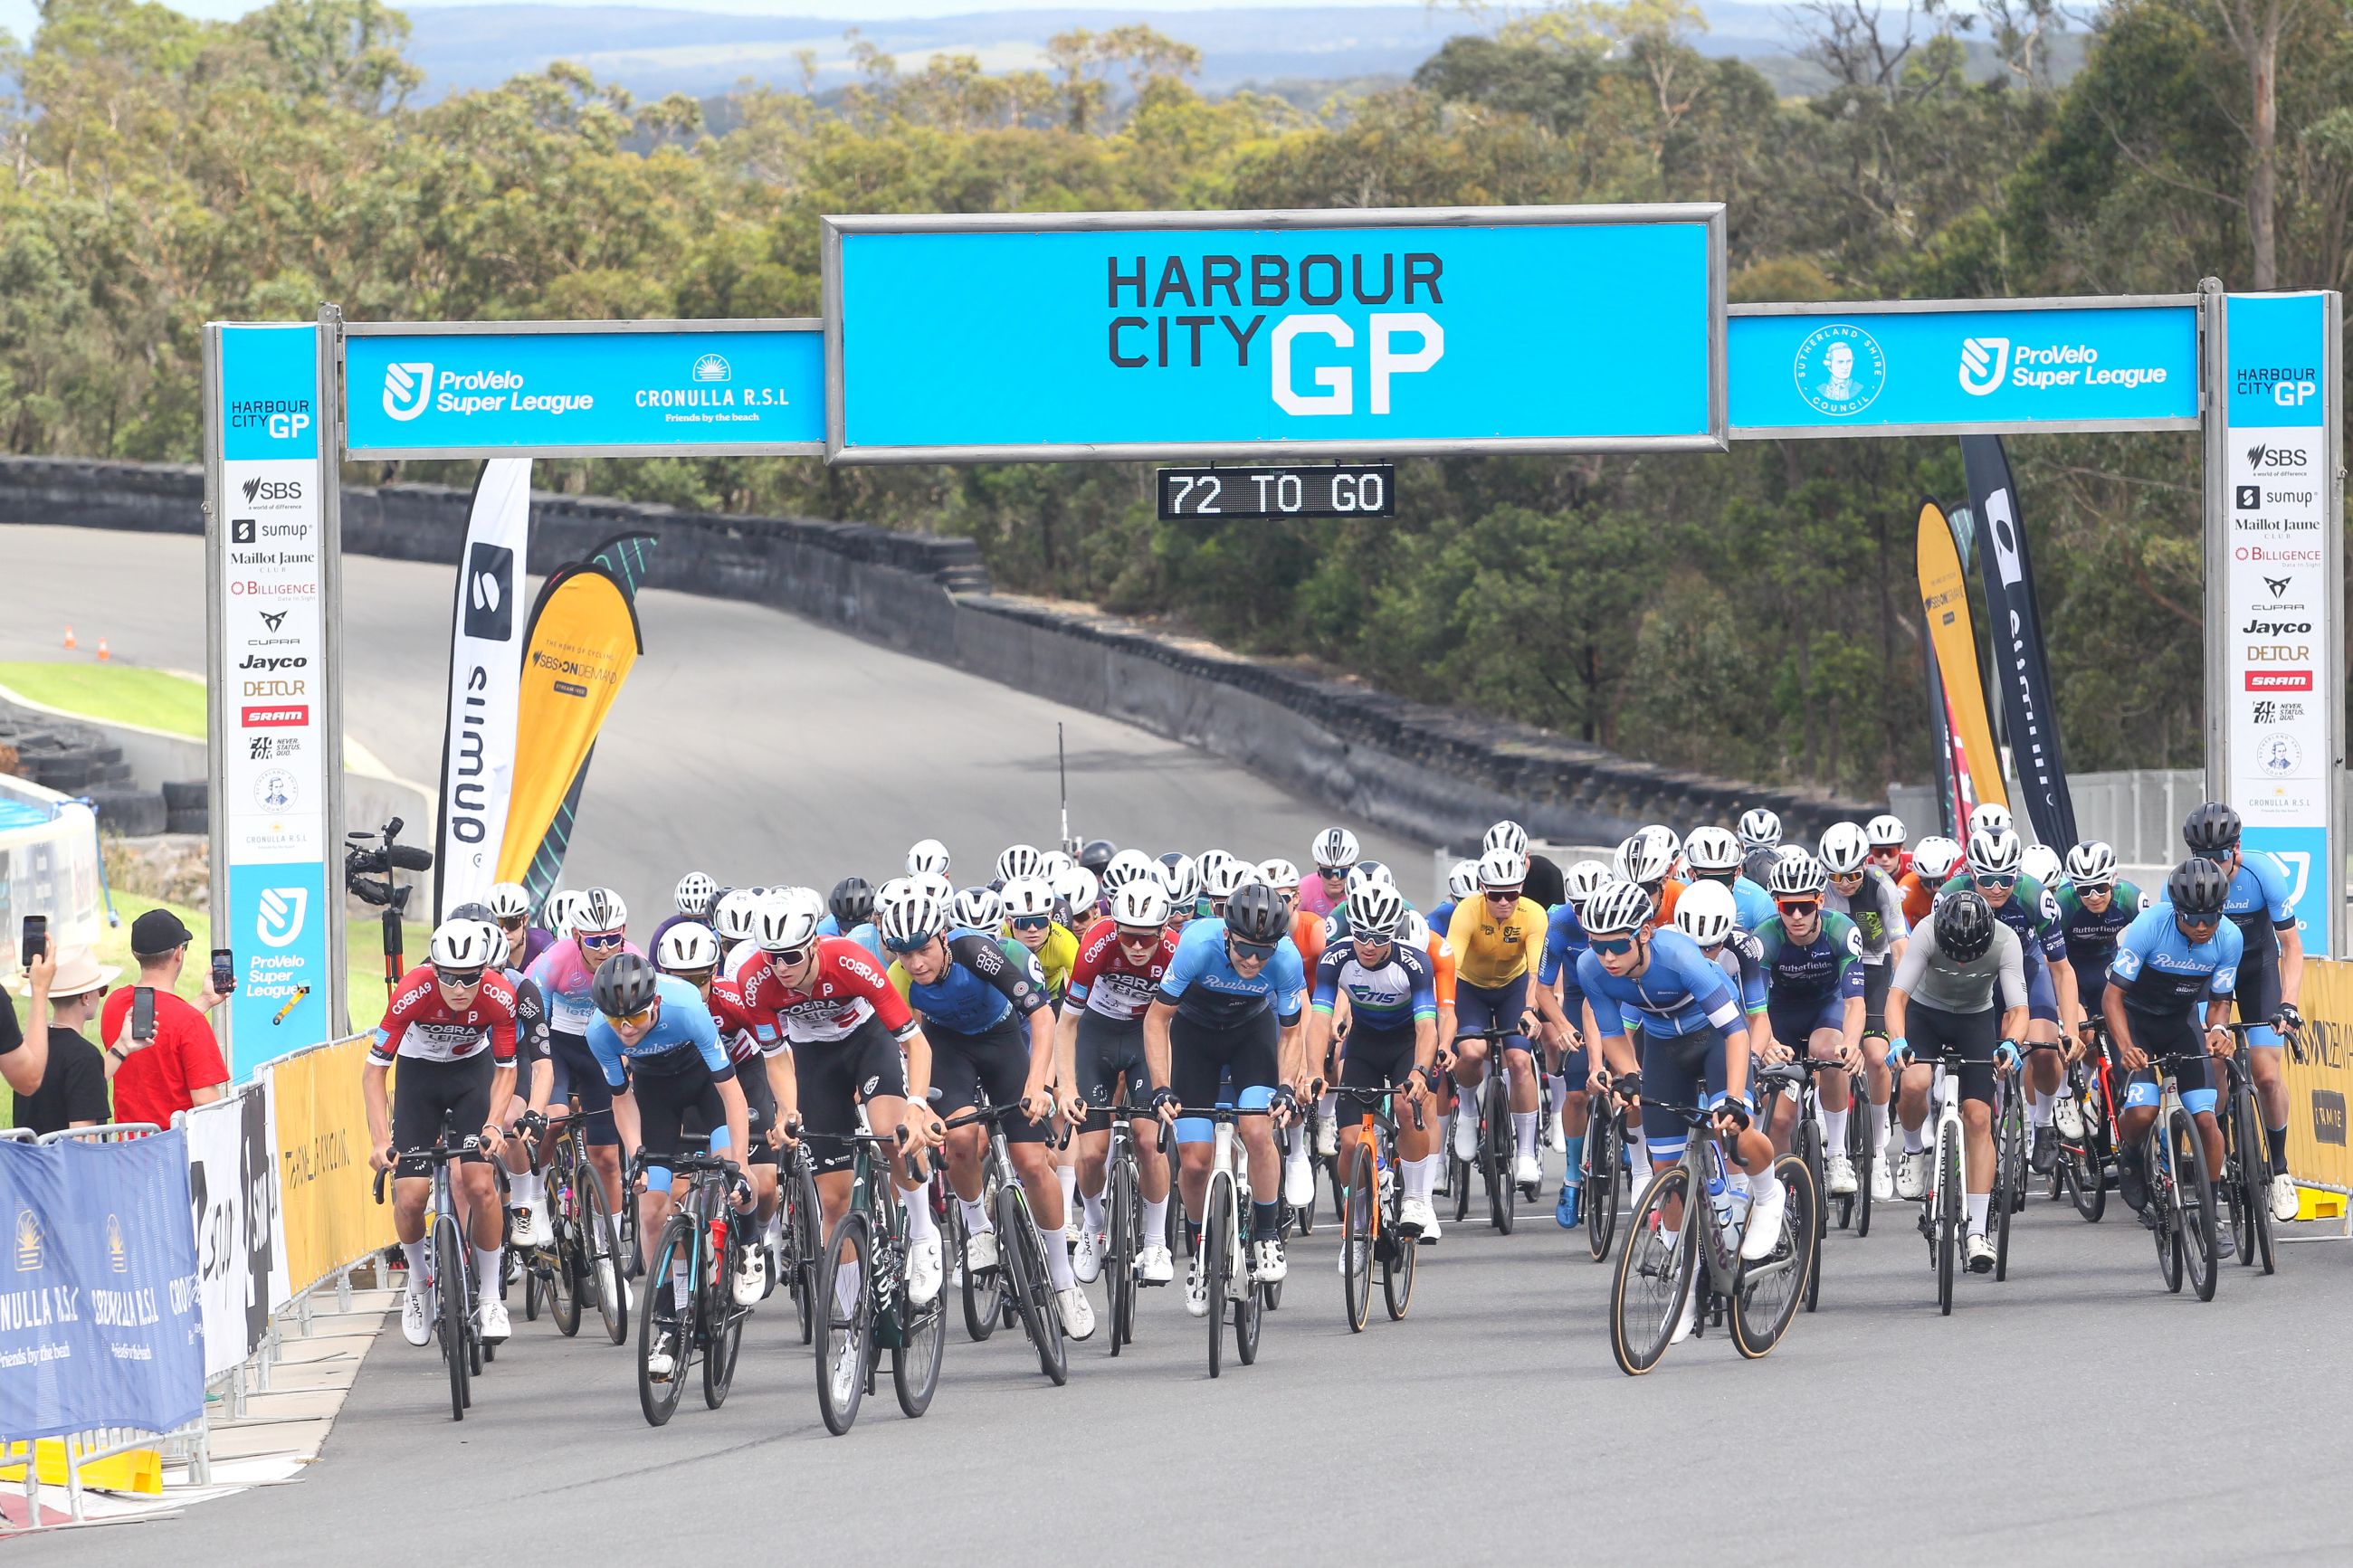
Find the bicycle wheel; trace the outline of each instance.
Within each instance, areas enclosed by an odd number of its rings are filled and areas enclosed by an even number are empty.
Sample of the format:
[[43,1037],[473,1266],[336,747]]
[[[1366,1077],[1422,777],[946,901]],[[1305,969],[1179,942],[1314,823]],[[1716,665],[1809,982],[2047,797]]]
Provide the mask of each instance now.
[[872,1255],[870,1216],[855,1210],[842,1217],[825,1253],[818,1275],[820,1289],[816,1313],[818,1324],[814,1360],[821,1418],[833,1436],[846,1435],[856,1419],[865,1393],[872,1326]]
[[441,1351],[448,1372],[453,1420],[461,1420],[470,1401],[466,1292],[461,1270],[467,1266],[455,1219],[445,1213],[436,1217],[431,1238],[439,1318],[437,1325]]
[[[685,1385],[687,1364],[693,1352],[696,1309],[691,1289],[685,1310],[678,1310],[673,1271],[692,1281],[698,1241],[694,1222],[682,1213],[675,1213],[664,1225],[644,1279],[644,1299],[638,1319],[638,1387],[643,1414],[650,1426],[663,1426],[674,1413]],[[657,1379],[649,1370],[649,1360],[667,1336],[672,1364],[667,1375]]]
[[1493,1065],[1485,1084],[1485,1134],[1482,1153],[1482,1167],[1489,1201],[1491,1224],[1503,1234],[1510,1235],[1515,1220],[1516,1188],[1513,1177],[1515,1143],[1513,1135],[1506,1073],[1499,1061]]
[[1938,1154],[1936,1207],[1938,1215],[1936,1242],[1937,1293],[1940,1315],[1951,1314],[1958,1255],[1966,1223],[1965,1199],[1962,1185],[1962,1153],[1957,1138],[1940,1131]]
[[893,1389],[902,1412],[911,1419],[923,1415],[936,1390],[946,1335],[946,1302],[936,1295],[927,1306],[916,1307],[901,1291],[898,1310],[902,1318],[897,1345],[892,1350]]
[[[1794,1151],[1814,1180],[1814,1190],[1819,1193],[1827,1191],[1827,1177],[1823,1135],[1820,1122],[1810,1115],[1804,1114],[1804,1103],[1801,1099],[1797,1144]],[[1818,1218],[1827,1227],[1827,1210],[1817,1207]]]
[[2016,1093],[2009,1096],[2002,1118],[1991,1210],[1996,1229],[1994,1239],[1996,1257],[1994,1278],[1999,1282],[2006,1279],[2013,1212],[2022,1206],[2027,1172],[2021,1112]]
[[1616,1113],[1606,1110],[1593,1119],[1588,1128],[1588,1160],[1582,1196],[1586,1206],[1588,1251],[1593,1262],[1606,1261],[1614,1241],[1620,1213],[1621,1191],[1620,1167],[1625,1151]]
[[584,1163],[577,1174],[575,1189],[583,1200],[585,1233],[580,1239],[584,1271],[580,1288],[594,1291],[601,1319],[612,1344],[625,1344],[628,1330],[628,1289],[618,1227],[605,1197],[601,1178],[594,1167]]
[[815,1315],[822,1250],[819,1229],[821,1213],[811,1173],[805,1158],[794,1158],[786,1189],[785,1234],[786,1257],[784,1267],[788,1271],[797,1321],[803,1344],[812,1343],[816,1324]]
[[1883,1140],[1871,1135],[1867,1081],[1859,1075],[1853,1079],[1850,1107],[1849,1146],[1855,1151],[1858,1184],[1853,1209],[1853,1231],[1859,1239],[1869,1236],[1874,1202],[1873,1188],[1877,1166],[1884,1160]]
[[1018,1186],[1001,1188],[996,1211],[1001,1255],[1008,1265],[1008,1286],[1038,1354],[1041,1372],[1059,1387],[1068,1380],[1067,1354],[1060,1320],[1036,1226]]
[[1387,1252],[1382,1260],[1382,1279],[1385,1307],[1391,1321],[1402,1320],[1409,1310],[1417,1267],[1419,1246],[1416,1238],[1403,1235],[1397,1227],[1397,1215],[1392,1205],[1382,1216]]
[[1373,1215],[1375,1202],[1372,1152],[1362,1139],[1358,1142],[1348,1165],[1346,1218],[1342,1233],[1344,1301],[1351,1332],[1363,1332],[1368,1320],[1371,1290]]
[[2089,1128],[2081,1145],[2063,1150],[2062,1170],[2076,1211],[2085,1221],[2096,1223],[2104,1214],[2106,1197],[2104,1157],[2098,1136]]
[[1110,1354],[1117,1356],[1132,1333],[1136,1289],[1135,1259],[1139,1249],[1137,1176],[1132,1163],[1124,1159],[1113,1166],[1109,1184],[1108,1254],[1103,1263]]
[[2178,1174],[2166,1146],[2168,1141],[2161,1136],[2162,1127],[2153,1125],[2143,1140],[2143,1157],[2147,1175],[2148,1195],[2143,1212],[2154,1214],[2157,1223],[2153,1229],[2161,1277],[2168,1292],[2179,1292],[2183,1279],[2184,1258],[2179,1237],[2179,1215],[2172,1195]]
[[1743,1264],[1740,1283],[1733,1297],[1730,1326],[1736,1348],[1745,1359],[1758,1359],[1772,1351],[1803,1303],[1811,1311],[1822,1227],[1822,1205],[1812,1172],[1801,1156],[1788,1154],[1778,1157],[1772,1170],[1788,1194],[1780,1231],[1773,1252],[1764,1259]]
[[730,1214],[726,1232],[727,1242],[723,1255],[712,1260],[713,1277],[703,1281],[699,1295],[706,1338],[703,1358],[703,1395],[708,1408],[718,1409],[727,1397],[739,1352],[744,1325],[750,1310],[738,1305],[733,1297],[733,1281],[747,1242],[738,1225],[745,1217]]
[[998,1325],[1003,1268],[1001,1237],[998,1264],[976,1271],[965,1264],[971,1232],[964,1217],[960,1201],[950,1202],[950,1237],[961,1282],[960,1290],[965,1325],[970,1341],[979,1343],[992,1336]]
[[580,1239],[583,1235],[575,1200],[559,1192],[559,1180],[565,1184],[574,1179],[568,1171],[559,1173],[552,1164],[546,1175],[550,1220],[555,1234],[554,1247],[540,1253],[539,1266],[545,1271],[540,1284],[548,1302],[551,1319],[562,1336],[576,1336],[582,1317],[582,1281],[586,1256]]
[[1279,1290],[1279,1286],[1261,1285],[1253,1280],[1239,1300],[1234,1302],[1232,1315],[1238,1358],[1244,1366],[1254,1364],[1259,1350],[1263,1316],[1271,1291]]
[[2269,1206],[2270,1166],[2266,1139],[2252,1086],[2242,1081],[2232,1102],[2234,1136],[2238,1146],[2239,1184],[2249,1221],[2237,1234],[2240,1264],[2251,1267],[2258,1258],[2263,1274],[2275,1272],[2274,1222]]
[[[1627,1247],[1620,1253],[1611,1297],[1611,1344],[1618,1363],[1628,1375],[1641,1375],[1655,1366],[1667,1349],[1697,1266],[1698,1225],[1709,1222],[1704,1215],[1694,1215],[1687,1200],[1688,1170],[1677,1164],[1656,1174],[1631,1213]],[[1681,1205],[1683,1222],[1678,1231],[1667,1231],[1664,1214],[1671,1202]]]
[[2217,1223],[2211,1171],[2203,1140],[2188,1110],[2176,1109],[2168,1118],[2168,1137],[2176,1149],[2175,1198],[2181,1221],[2181,1250],[2186,1273],[2200,1301],[2212,1300],[2219,1280]]
[[1233,1227],[1236,1222],[1231,1177],[1225,1172],[1213,1173],[1207,1196],[1207,1207],[1198,1261],[1208,1305],[1208,1356],[1209,1375],[1214,1379],[1220,1375],[1227,1309],[1227,1286],[1233,1246]]

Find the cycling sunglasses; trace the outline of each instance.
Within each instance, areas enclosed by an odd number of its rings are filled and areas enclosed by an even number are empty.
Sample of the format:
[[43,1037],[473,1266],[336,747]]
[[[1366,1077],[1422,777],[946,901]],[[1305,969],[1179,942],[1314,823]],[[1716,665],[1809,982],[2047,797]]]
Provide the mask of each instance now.
[[1820,908],[1820,901],[1815,900],[1776,900],[1776,907],[1782,914],[1796,917],[1805,917],[1814,915]]
[[2019,879],[2018,874],[1990,874],[1972,872],[1970,878],[1971,881],[1981,888],[2008,889],[2014,887]]
[[1609,956],[1621,956],[1633,951],[1637,944],[1637,938],[1630,934],[1620,937],[1597,937],[1589,939],[1589,946],[1594,952]]
[[[919,939],[904,942],[900,942],[885,939],[883,944],[886,950],[894,953],[904,954],[919,951],[927,946],[932,939],[929,934]],[[797,963],[806,954],[806,950],[797,950],[789,953],[772,955],[779,963]]]
[[1237,960],[1249,959],[1263,962],[1271,958],[1275,951],[1274,944],[1250,942],[1229,937],[1229,943],[1232,957]]
[[654,1005],[649,1003],[649,1005],[634,1013],[617,1016],[607,1015],[609,1022],[617,1026],[638,1027],[646,1025],[653,1018]]
[[2195,850],[2192,858],[2221,865],[2227,864],[2238,852],[2238,845],[2233,845],[2222,848]]
[[626,942],[626,933],[619,931],[600,933],[579,933],[577,941],[585,947],[605,948],[620,946]]
[[1522,889],[1519,886],[1502,889],[1482,889],[1484,898],[1492,902],[1507,903],[1516,902],[1522,895]]
[[715,977],[715,969],[707,967],[689,970],[667,969],[663,973],[701,988],[711,983]]
[[1156,947],[1162,940],[1162,931],[1156,929],[1149,931],[1132,931],[1121,928],[1116,933],[1116,941],[1122,948],[1147,949]]
[[[781,950],[764,950],[773,965],[796,968],[810,955],[814,943],[802,946]],[[893,946],[892,951],[902,951]]]
[[1863,872],[1860,869],[1848,873],[1828,873],[1828,880],[1834,885],[1848,883],[1860,884],[1863,879]]
[[1049,916],[1029,916],[1010,918],[1008,923],[1015,931],[1039,931],[1048,930],[1053,922]]
[[480,984],[483,978],[484,970],[457,971],[437,969],[436,975],[439,984],[454,989],[469,989]]
[[1322,868],[1318,874],[1324,880],[1345,880],[1348,873],[1345,868]]
[[511,932],[524,929],[528,921],[528,914],[500,918],[496,922],[502,930]]

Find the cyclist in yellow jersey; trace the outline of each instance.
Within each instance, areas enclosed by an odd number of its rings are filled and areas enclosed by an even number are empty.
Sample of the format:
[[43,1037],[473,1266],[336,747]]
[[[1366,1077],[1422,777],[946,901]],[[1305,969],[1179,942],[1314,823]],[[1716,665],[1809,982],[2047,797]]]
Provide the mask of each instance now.
[[1446,936],[1456,955],[1456,1058],[1451,1071],[1458,1089],[1453,1152],[1465,1162],[1477,1159],[1478,1090],[1488,1070],[1486,1041],[1473,1037],[1490,1026],[1502,1032],[1516,1156],[1513,1179],[1532,1193],[1542,1177],[1537,1152],[1539,1095],[1530,1043],[1523,1021],[1532,1004],[1556,1038],[1566,1040],[1568,1025],[1553,989],[1531,984],[1542,959],[1548,924],[1547,910],[1522,894],[1528,866],[1525,852],[1498,845],[1479,861],[1480,897],[1464,900],[1455,909]]
[[1057,897],[1051,885],[1040,878],[1025,878],[1008,883],[1002,890],[1004,919],[1001,934],[1018,941],[1033,956],[1042,973],[1049,994],[1059,1007],[1080,945],[1073,931],[1052,918]]

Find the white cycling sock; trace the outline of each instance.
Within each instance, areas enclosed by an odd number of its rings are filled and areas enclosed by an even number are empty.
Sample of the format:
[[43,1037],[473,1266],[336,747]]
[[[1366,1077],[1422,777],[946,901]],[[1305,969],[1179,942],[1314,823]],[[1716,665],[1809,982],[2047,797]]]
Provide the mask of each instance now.
[[1335,1092],[1327,1090],[1319,1097],[1317,1103],[1318,1113],[1328,1122],[1336,1121],[1337,1114],[1338,1098]]
[[937,1237],[937,1225],[929,1202],[929,1188],[923,1187],[912,1190],[901,1190],[899,1196],[901,1205],[907,1217],[908,1232],[911,1241],[920,1242]]
[[1041,1229],[1040,1238],[1044,1245],[1050,1278],[1056,1290],[1071,1288],[1076,1284],[1070,1259],[1070,1244],[1066,1230],[1060,1226],[1050,1230]]
[[1833,1110],[1824,1107],[1822,1112],[1827,1157],[1842,1157],[1845,1153],[1849,1110]]
[[1968,1233],[1973,1236],[1985,1236],[1988,1230],[1990,1194],[1968,1194],[1967,1198]]
[[1887,1141],[1890,1123],[1890,1108],[1888,1103],[1865,1100],[1873,1150],[1883,1150]]
[[976,1235],[993,1232],[993,1220],[985,1206],[979,1201],[965,1200],[958,1198],[968,1233]]
[[499,1291],[501,1250],[497,1248],[486,1250],[475,1247],[474,1253],[479,1289],[481,1296],[486,1299],[496,1297]]
[[1310,1164],[1311,1155],[1308,1140],[1303,1136],[1293,1137],[1290,1147],[1284,1157],[1286,1167],[1305,1168]]
[[1903,1133],[1905,1151],[1909,1154],[1925,1152],[1925,1123],[1919,1128],[1905,1127]]
[[1165,1197],[1157,1201],[1146,1199],[1142,1201],[1142,1230],[1145,1247],[1165,1245],[1168,1200]]
[[1554,1116],[1558,1117],[1563,1113],[1567,1091],[1567,1080],[1565,1075],[1548,1074],[1546,1078],[1550,1089]]
[[543,1201],[543,1178],[537,1172],[511,1173],[509,1177],[511,1199],[515,1206],[538,1210]]
[[412,1292],[422,1294],[426,1288],[429,1255],[427,1241],[421,1240],[401,1244],[407,1266],[406,1288]]
[[2030,1125],[2038,1128],[2052,1125],[2055,1099],[2051,1095],[2036,1091],[2030,1095],[2027,1110]]
[[1404,1163],[1405,1194],[1428,1203],[1434,1188],[1439,1170],[1440,1156],[1432,1154],[1418,1160]]
[[1538,1112],[1513,1112],[1512,1119],[1518,1152],[1523,1155],[1534,1156],[1537,1142]]
[[1061,1165],[1057,1167],[1057,1174],[1063,1200],[1064,1212],[1067,1215],[1074,1201],[1078,1173],[1074,1165]]
[[1082,1194],[1082,1224],[1090,1232],[1102,1232],[1106,1228],[1105,1209],[1106,1190]]

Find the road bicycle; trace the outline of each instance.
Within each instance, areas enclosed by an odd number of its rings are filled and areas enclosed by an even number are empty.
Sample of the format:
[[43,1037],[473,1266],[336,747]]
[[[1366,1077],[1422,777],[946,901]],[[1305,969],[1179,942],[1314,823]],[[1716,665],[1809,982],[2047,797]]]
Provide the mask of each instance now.
[[1466,1218],[1472,1200],[1471,1176],[1475,1169],[1488,1200],[1490,1225],[1506,1236],[1514,1230],[1519,1186],[1511,1179],[1517,1148],[1511,1118],[1509,1082],[1503,1042],[1518,1037],[1515,1031],[1493,1022],[1482,1030],[1458,1032],[1453,1040],[1458,1058],[1461,1042],[1481,1039],[1487,1043],[1486,1073],[1474,1092],[1479,1125],[1475,1164],[1457,1158],[1450,1128],[1447,1139],[1447,1163],[1452,1173],[1456,1221]]
[[560,1334],[575,1337],[582,1323],[584,1300],[594,1300],[607,1334],[616,1345],[626,1342],[628,1327],[628,1292],[622,1279],[620,1237],[596,1167],[586,1159],[583,1139],[586,1118],[575,1109],[540,1119],[527,1117],[520,1130],[533,1146],[543,1127],[554,1134],[543,1150],[533,1149],[534,1165],[543,1178],[551,1243],[524,1253],[523,1279],[526,1320],[533,1320],[543,1301]]
[[1991,1114],[1995,1164],[1993,1184],[1989,1194],[1989,1217],[1996,1254],[1993,1274],[1996,1282],[2006,1281],[2012,1215],[2023,1208],[2029,1179],[2028,1138],[2024,1110],[2025,1092],[2017,1075],[2001,1075],[1996,1079]]
[[1936,1059],[1929,1094],[1935,1128],[1928,1182],[1923,1193],[1917,1227],[1928,1245],[1930,1265],[1937,1276],[1937,1301],[1940,1315],[1950,1315],[1967,1233],[1966,1139],[1957,1079],[1947,1068],[1966,1065],[1993,1065],[1994,1059],[1946,1056]]
[[[1103,1267],[1111,1355],[1119,1355],[1124,1345],[1132,1343],[1137,1292],[1146,1283],[1138,1273],[1138,1257],[1146,1241],[1143,1229],[1143,1206],[1133,1112],[1124,1105],[1124,1087],[1114,1091],[1114,1103],[1110,1113],[1110,1143],[1106,1158],[1106,1227]],[[1159,1129],[1159,1146],[1165,1155],[1167,1145],[1166,1127]]]
[[891,1352],[894,1389],[900,1406],[911,1419],[924,1415],[936,1389],[945,1341],[946,1307],[941,1297],[918,1306],[906,1291],[905,1267],[910,1244],[905,1215],[890,1173],[890,1157],[902,1146],[900,1135],[821,1133],[802,1130],[802,1142],[847,1145],[853,1149],[851,1203],[829,1238],[816,1279],[820,1300],[815,1362],[820,1415],[830,1434],[843,1436],[850,1429],[871,1386],[881,1351]]
[[[1003,1127],[1008,1118],[1027,1115],[1019,1104],[992,1106],[983,1093],[980,1105],[944,1122],[949,1131],[969,1125],[987,1125],[990,1131],[984,1161],[984,1183],[997,1236],[998,1258],[1002,1300],[1024,1328],[1037,1351],[1041,1372],[1058,1386],[1068,1382],[1068,1363],[1065,1332],[1048,1266],[1041,1235],[1010,1155]],[[974,1310],[967,1304],[967,1325]]]
[[[448,1167],[480,1151],[479,1135],[455,1140],[454,1113],[445,1112],[439,1136],[431,1146],[398,1152],[396,1161],[424,1162],[430,1166],[431,1190],[425,1213],[427,1279],[423,1290],[433,1310],[433,1331],[448,1375],[453,1421],[462,1421],[470,1403],[470,1381],[481,1373],[487,1352],[473,1314],[474,1286],[468,1237],[455,1201]],[[382,1205],[390,1172],[378,1171],[374,1181],[374,1200]]]
[[1867,1237],[1870,1231],[1876,1167],[1883,1154],[1876,1141],[1871,1135],[1867,1076],[1860,1071],[1852,1074],[1849,1082],[1849,1111],[1846,1127],[1845,1152],[1856,1175],[1856,1193],[1831,1200],[1838,1205],[1840,1227],[1852,1229],[1858,1239]]
[[797,1144],[780,1152],[778,1165],[779,1202],[773,1283],[784,1283],[793,1302],[803,1344],[811,1343],[815,1331],[822,1246],[821,1212],[806,1149]]
[[1202,1288],[1208,1301],[1208,1346],[1209,1376],[1221,1375],[1225,1328],[1230,1320],[1238,1356],[1244,1366],[1255,1363],[1270,1285],[1256,1279],[1250,1266],[1249,1211],[1241,1196],[1248,1175],[1246,1152],[1235,1131],[1240,1117],[1271,1115],[1268,1108],[1240,1108],[1223,1102],[1208,1108],[1177,1108],[1175,1117],[1211,1121],[1213,1153],[1205,1198],[1203,1226],[1195,1265],[1202,1273]]
[[2084,1124],[2084,1136],[2075,1140],[2058,1133],[2059,1156],[2049,1179],[2053,1198],[2064,1191],[2084,1220],[2095,1223],[2105,1215],[2110,1172],[2114,1167],[2116,1114],[2121,1107],[2123,1079],[2105,1024],[2094,1018],[2092,1042],[2082,1058],[2068,1068],[2068,1081],[2062,1092],[2072,1095]]
[[2219,1284],[2218,1222],[2211,1170],[2202,1136],[2182,1101],[2175,1070],[2182,1062],[2211,1060],[2201,1052],[2195,1055],[2149,1056],[2149,1066],[2161,1078],[2158,1114],[2142,1139],[2143,1168],[2147,1174],[2147,1194],[2141,1222],[2153,1232],[2160,1274],[2169,1292],[2179,1292],[2186,1274],[2199,1300],[2211,1301]]
[[[703,1395],[708,1408],[719,1409],[729,1392],[749,1309],[735,1304],[732,1284],[748,1239],[744,1230],[750,1215],[736,1212],[730,1189],[744,1178],[733,1160],[707,1152],[682,1152],[653,1160],[642,1154],[632,1162],[630,1189],[653,1163],[668,1166],[674,1185],[682,1179],[691,1184],[663,1225],[647,1269],[644,1305],[639,1320],[638,1383],[641,1409],[650,1426],[668,1423],[682,1394],[691,1363],[702,1362]],[[668,1352],[670,1371],[658,1375],[650,1364],[656,1353]]]
[[[1354,1103],[1360,1112],[1359,1135],[1348,1163],[1342,1247],[1344,1300],[1352,1331],[1362,1332],[1369,1319],[1372,1271],[1379,1268],[1385,1307],[1391,1321],[1402,1320],[1410,1307],[1419,1247],[1416,1239],[1399,1229],[1402,1187],[1395,1148],[1394,1089],[1339,1087],[1334,1090],[1343,1103]],[[1425,1121],[1419,1100],[1409,1101],[1417,1131]]]
[[[1816,1077],[1822,1072],[1846,1070],[1840,1062],[1828,1058],[1798,1056],[1788,1062],[1767,1068],[1758,1072],[1757,1113],[1760,1123],[1770,1126],[1774,1100],[1786,1093],[1796,1101],[1790,1138],[1790,1156],[1804,1165],[1816,1194],[1828,1192],[1824,1136]],[[1820,1278],[1819,1247],[1828,1229],[1828,1206],[1817,1205],[1817,1262],[1808,1272],[1803,1307],[1810,1312],[1818,1310]]]
[[1622,1104],[1605,1089],[1589,1096],[1591,1112],[1580,1163],[1585,1225],[1590,1258],[1597,1263],[1607,1261],[1615,1238],[1622,1204],[1640,1191],[1633,1160],[1648,1158],[1639,1132],[1638,1110]]
[[[2259,1262],[2264,1275],[2275,1272],[2275,1241],[2268,1193],[2273,1177],[2266,1133],[2246,1056],[2245,1044],[2253,1025],[2226,1025],[2240,1043],[2240,1049],[2219,1060],[2224,1079],[2218,1105],[2225,1157],[2221,1184],[2240,1266],[2252,1268]],[[2283,1029],[2298,1057],[2303,1060],[2302,1047]]]
[[[1613,1355],[1628,1375],[1642,1375],[1654,1368],[1671,1343],[1687,1297],[1695,1290],[1705,1294],[1694,1310],[1694,1333],[1704,1334],[1712,1322],[1727,1322],[1736,1350],[1746,1359],[1761,1358],[1777,1345],[1799,1310],[1819,1247],[1819,1195],[1802,1162],[1794,1155],[1779,1155],[1771,1169],[1788,1190],[1779,1234],[1768,1257],[1753,1263],[1741,1258],[1745,1203],[1731,1185],[1731,1166],[1714,1125],[1715,1112],[1661,1101],[1643,1102],[1684,1121],[1690,1131],[1679,1160],[1657,1172],[1636,1205],[1613,1281],[1610,1321]],[[1693,1195],[1703,1199],[1694,1214]]]

